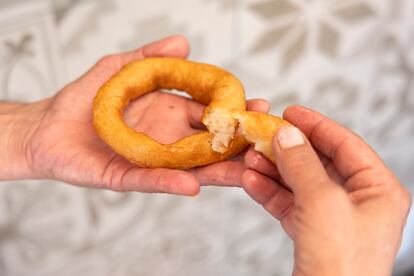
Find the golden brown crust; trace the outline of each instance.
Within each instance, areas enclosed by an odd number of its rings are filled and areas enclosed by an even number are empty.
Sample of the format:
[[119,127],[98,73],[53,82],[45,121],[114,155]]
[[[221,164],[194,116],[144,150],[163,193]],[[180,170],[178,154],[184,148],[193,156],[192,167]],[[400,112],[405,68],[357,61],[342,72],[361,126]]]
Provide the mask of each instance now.
[[[131,100],[144,94],[160,89],[175,89],[187,92],[197,101],[207,105],[203,118],[208,117],[213,110],[221,110],[228,113],[245,110],[245,101],[243,88],[239,81],[229,73],[212,65],[198,63],[175,58],[150,58],[130,63],[125,66],[106,83],[100,89],[94,101],[93,116],[93,123],[98,134],[114,151],[140,166],[149,167],[160,167],[184,169],[204,165],[223,160],[242,151],[248,144],[246,140],[240,136],[235,137],[223,153],[212,151],[212,135],[206,131],[184,138],[174,143],[166,145],[157,142],[148,136],[127,126],[123,119],[123,110]],[[237,122],[233,118],[234,126]]]

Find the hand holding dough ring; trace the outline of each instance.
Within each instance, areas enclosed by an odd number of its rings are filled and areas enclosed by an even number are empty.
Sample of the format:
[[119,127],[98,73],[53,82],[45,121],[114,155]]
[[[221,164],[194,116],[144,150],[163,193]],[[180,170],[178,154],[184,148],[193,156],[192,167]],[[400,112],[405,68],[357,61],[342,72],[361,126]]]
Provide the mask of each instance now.
[[[245,111],[246,107],[244,92],[242,85],[233,75],[221,69],[211,65],[193,62],[175,58],[148,58],[143,60],[130,63],[125,66],[101,87],[94,101],[93,114],[93,123],[98,134],[112,149],[132,162],[144,167],[160,167],[184,169],[208,164],[226,159],[240,152],[248,145],[248,141],[237,131],[238,119],[242,127],[246,138],[252,142],[256,142],[257,149],[271,159],[271,142],[273,134],[277,127],[286,123],[284,120],[270,115]],[[127,126],[123,119],[123,110],[132,99],[158,89],[175,89],[187,92],[197,101],[206,105],[202,120],[208,130],[203,132],[192,135],[170,144],[160,144],[145,134],[138,132]],[[269,139],[264,142],[260,144],[261,139]]]

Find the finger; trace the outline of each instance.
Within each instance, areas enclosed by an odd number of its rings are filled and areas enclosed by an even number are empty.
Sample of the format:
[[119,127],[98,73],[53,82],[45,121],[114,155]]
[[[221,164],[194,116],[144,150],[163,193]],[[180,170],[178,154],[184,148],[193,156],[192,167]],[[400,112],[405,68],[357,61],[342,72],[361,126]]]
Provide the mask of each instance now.
[[193,196],[199,193],[199,184],[196,178],[188,172],[161,168],[154,169],[138,168],[135,165],[125,172],[120,178],[118,185],[113,185],[113,189],[117,191],[135,191],[149,193],[164,193]]
[[244,166],[243,162],[239,161],[233,161],[229,160],[216,163],[206,166],[194,168],[189,170],[197,179],[201,185],[226,186],[232,186],[241,187],[241,174],[245,171],[246,167]]
[[280,175],[275,165],[260,153],[251,148],[247,152],[245,156],[245,163],[246,167],[257,171],[263,174],[276,180],[276,181],[280,181]]
[[273,143],[273,148],[275,153],[277,166],[282,177],[287,185],[292,189],[293,193],[299,197],[302,196],[311,196],[322,190],[325,190],[333,186],[318,156],[303,134],[299,129],[293,126],[282,126],[276,133]]
[[155,42],[146,45],[139,49],[128,52],[117,54],[109,55],[102,58],[85,74],[81,77],[87,85],[95,85],[99,87],[115,73],[121,69],[126,64],[135,60],[140,60],[149,57],[172,57],[185,58],[188,56],[190,49],[188,41],[182,36],[176,36],[171,36]]
[[249,99],[251,100],[247,100],[246,104],[247,106],[247,110],[250,111],[254,111],[259,112],[266,113],[269,111],[270,107],[270,105],[266,100],[262,99]]
[[244,162],[245,154],[250,150],[250,146],[249,146],[244,149],[238,154],[230,157],[229,160],[238,161],[245,163]]
[[253,199],[258,203],[262,205],[265,209],[277,219],[281,220],[287,215],[289,210],[293,205],[294,201],[293,194],[273,180],[253,170],[246,170],[242,176],[242,185],[244,189],[249,195]]
[[[260,153],[253,149],[249,149],[245,155],[245,165],[246,167],[257,171],[277,181],[281,185],[288,189],[290,189],[286,185],[281,177],[279,172],[276,166],[270,161]],[[334,182],[340,185],[344,184],[344,180],[335,167],[332,161],[328,158],[322,154],[317,154],[322,163],[330,179]]]
[[317,112],[298,106],[292,106],[285,110],[284,114],[284,118],[301,129],[311,142],[313,146],[333,161],[335,166],[343,178],[348,179],[355,174],[362,171],[375,167],[384,167],[383,163],[376,153],[359,137],[352,132]]

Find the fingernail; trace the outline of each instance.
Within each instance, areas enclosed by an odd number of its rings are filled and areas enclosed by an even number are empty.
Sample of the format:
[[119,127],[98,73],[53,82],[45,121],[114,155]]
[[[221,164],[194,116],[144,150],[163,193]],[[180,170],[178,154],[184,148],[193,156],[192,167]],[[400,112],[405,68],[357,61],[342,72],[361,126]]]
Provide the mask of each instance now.
[[277,132],[277,139],[279,144],[282,149],[288,149],[296,146],[303,145],[305,142],[303,135],[300,130],[295,127],[291,126],[282,126]]
[[254,158],[253,156],[252,160],[253,158],[252,163],[253,166],[257,166],[264,158],[259,153],[255,153]]
[[266,113],[270,110],[270,104],[265,100],[261,100],[260,103],[261,107],[260,108],[261,110],[259,111]]

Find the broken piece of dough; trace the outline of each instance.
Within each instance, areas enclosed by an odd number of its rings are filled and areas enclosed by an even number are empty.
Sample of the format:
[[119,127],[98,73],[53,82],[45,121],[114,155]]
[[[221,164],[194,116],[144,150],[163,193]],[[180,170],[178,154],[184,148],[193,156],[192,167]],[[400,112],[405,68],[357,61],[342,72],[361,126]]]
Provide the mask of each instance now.
[[281,118],[271,115],[262,113],[245,111],[243,112],[234,112],[234,117],[238,120],[239,124],[239,129],[241,133],[250,143],[254,144],[254,149],[262,154],[274,163],[276,162],[272,147],[273,137],[279,127],[290,124]]

